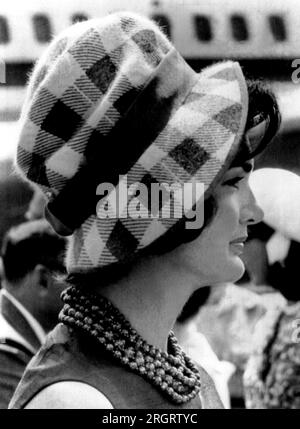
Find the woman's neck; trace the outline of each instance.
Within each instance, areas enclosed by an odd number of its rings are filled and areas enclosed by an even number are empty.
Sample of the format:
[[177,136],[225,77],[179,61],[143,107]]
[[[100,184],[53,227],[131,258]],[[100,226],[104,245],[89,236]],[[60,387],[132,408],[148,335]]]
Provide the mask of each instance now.
[[129,277],[123,279],[116,284],[105,287],[99,287],[98,292],[110,300],[124,315],[130,322],[133,327],[141,336],[145,340],[150,344],[164,351],[167,351],[167,342],[169,333],[184,305],[192,293],[199,285],[198,279],[188,276],[171,263],[162,263],[162,258],[154,258],[147,259],[147,263],[142,263],[131,273]]

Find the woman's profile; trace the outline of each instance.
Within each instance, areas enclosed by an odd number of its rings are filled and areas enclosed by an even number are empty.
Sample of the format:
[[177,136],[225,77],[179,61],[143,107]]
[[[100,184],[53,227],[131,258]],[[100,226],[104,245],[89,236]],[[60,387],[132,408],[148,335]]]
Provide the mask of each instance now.
[[[10,408],[223,408],[209,376],[181,350],[171,328],[188,299],[198,287],[240,279],[245,269],[240,257],[247,234],[248,225],[259,222],[263,215],[255,200],[248,183],[254,157],[275,135],[280,122],[277,104],[271,92],[256,83],[247,82],[238,63],[229,61],[212,65],[198,74],[191,69],[155,23],[138,15],[121,12],[72,26],[55,39],[37,64],[31,78],[21,120],[21,128],[17,157],[18,167],[29,180],[38,184],[47,195],[46,217],[58,234],[70,236],[66,262],[70,286],[63,295],[64,307],[60,315],[60,321],[28,368],[11,402]],[[181,195],[185,184],[202,184],[199,192]],[[151,201],[153,185],[164,187],[156,204]],[[104,196],[97,192],[103,184],[110,190]],[[174,185],[178,192],[168,192],[168,185]],[[126,199],[120,190],[131,189]]]

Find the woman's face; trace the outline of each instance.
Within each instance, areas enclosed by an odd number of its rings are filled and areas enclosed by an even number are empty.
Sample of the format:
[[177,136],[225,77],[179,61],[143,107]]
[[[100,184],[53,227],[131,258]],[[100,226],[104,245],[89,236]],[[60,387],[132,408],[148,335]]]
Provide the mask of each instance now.
[[189,271],[195,273],[204,284],[210,285],[222,282],[238,280],[244,274],[244,265],[240,257],[243,252],[244,243],[247,238],[247,229],[248,225],[260,222],[263,217],[263,212],[257,205],[253,194],[249,186],[249,177],[252,166],[252,162],[248,162],[242,167],[235,167],[228,170],[224,176],[222,182],[217,186],[213,196],[216,202],[217,208],[216,213],[210,222],[197,239],[183,246],[181,254],[182,262]]

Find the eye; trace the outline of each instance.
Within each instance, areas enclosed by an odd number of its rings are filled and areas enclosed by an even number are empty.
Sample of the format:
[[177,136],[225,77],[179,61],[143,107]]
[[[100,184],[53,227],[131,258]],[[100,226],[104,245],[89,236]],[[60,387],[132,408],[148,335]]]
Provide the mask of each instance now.
[[225,186],[230,186],[235,188],[238,189],[239,187],[238,188],[238,183],[244,178],[242,177],[237,177],[239,176],[235,177],[224,182],[223,183],[222,185]]

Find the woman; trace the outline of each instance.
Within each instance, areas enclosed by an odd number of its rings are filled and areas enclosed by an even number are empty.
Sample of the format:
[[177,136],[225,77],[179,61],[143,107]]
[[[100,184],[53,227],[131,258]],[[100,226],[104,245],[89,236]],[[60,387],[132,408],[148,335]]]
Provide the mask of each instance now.
[[298,271],[300,246],[299,242],[292,241],[285,259],[270,266],[267,279],[269,285],[273,287],[273,291],[282,294],[283,302],[270,306],[266,314],[258,323],[253,350],[248,361],[244,375],[244,389],[247,408],[270,409],[300,409],[300,403],[300,357],[300,298],[299,289],[295,283],[298,275]]
[[[228,62],[215,65],[197,74],[188,66],[156,24],[145,18],[131,13],[116,13],[102,19],[76,24],[55,40],[37,65],[32,76],[22,116],[22,128],[17,158],[18,165],[28,178],[41,186],[50,198],[45,214],[58,234],[71,235],[67,257],[68,281],[74,285],[63,296],[64,305],[59,324],[28,369],[10,406],[16,408],[179,408],[222,407],[210,378],[181,351],[171,330],[184,304],[196,289],[222,281],[235,281],[243,274],[244,268],[240,256],[249,224],[261,221],[262,215],[247,184],[252,165],[250,160],[276,133],[279,123],[277,104],[269,93],[247,84],[238,63]],[[155,184],[174,184],[181,189],[190,182],[204,184],[194,200],[189,193],[183,209],[178,194],[164,193],[161,201],[150,209],[145,191]],[[139,188],[137,194],[124,197],[124,179],[129,186]],[[168,205],[184,216],[163,216]],[[108,198],[99,198],[103,183],[110,187]],[[205,197],[205,224],[199,222]],[[195,218],[198,228],[191,229],[191,217]],[[118,191],[122,199],[114,203]],[[136,216],[137,205],[141,214]]]
[[208,304],[211,294],[211,287],[203,287],[195,291],[184,306],[173,328],[173,331],[180,345],[187,354],[197,363],[206,370],[211,377],[215,387],[225,408],[230,408],[230,394],[228,385],[228,381],[235,371],[235,366],[230,362],[219,359],[205,335],[201,332],[199,332],[198,325],[202,328],[201,324],[199,324],[199,315],[203,306]]
[[[270,230],[266,236],[262,237],[261,231],[254,231],[254,235],[259,238],[259,244],[268,256],[263,278],[264,284],[271,285],[273,292],[282,297],[282,302],[277,300],[277,305],[268,306],[268,310],[257,326],[257,334],[254,340],[253,352],[248,361],[244,377],[244,389],[247,408],[282,409],[300,409],[300,296],[297,280],[299,273],[300,239],[299,224],[299,211],[300,179],[298,175],[288,170],[265,168],[255,172],[251,178],[253,189],[264,209],[265,215],[265,228]],[[271,304],[275,304],[274,293]]]
[[299,373],[300,367],[299,355],[300,349],[300,303],[296,301],[290,301],[280,307],[272,308],[257,326],[257,331],[260,333],[255,340],[255,348],[247,364],[244,376],[244,387],[246,403],[247,408],[266,409],[300,409],[300,397],[299,393],[300,379]]

